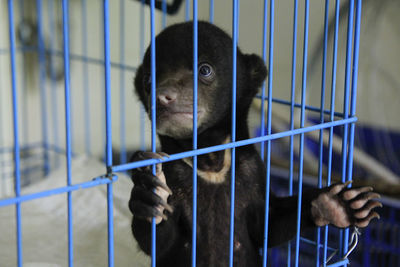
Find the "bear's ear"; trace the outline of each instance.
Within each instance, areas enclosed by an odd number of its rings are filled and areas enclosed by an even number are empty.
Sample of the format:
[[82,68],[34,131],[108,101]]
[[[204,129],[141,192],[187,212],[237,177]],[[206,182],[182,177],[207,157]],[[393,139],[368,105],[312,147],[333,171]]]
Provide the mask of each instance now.
[[258,89],[261,86],[267,75],[267,69],[262,58],[254,54],[247,54],[243,56],[245,63],[250,79],[249,81],[254,89]]

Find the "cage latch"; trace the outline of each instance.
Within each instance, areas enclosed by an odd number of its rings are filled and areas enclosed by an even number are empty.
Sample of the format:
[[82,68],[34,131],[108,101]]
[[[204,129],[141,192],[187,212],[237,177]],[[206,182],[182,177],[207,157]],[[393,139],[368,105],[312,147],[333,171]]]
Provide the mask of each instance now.
[[[358,228],[359,227],[354,227],[353,232],[350,239],[349,248],[347,252],[343,257],[342,260],[343,260],[347,259],[349,255],[353,252],[356,247],[357,247],[359,239],[359,235],[361,235],[361,233]],[[327,259],[324,266],[326,266],[331,259],[337,254],[338,250],[335,250]]]
[[344,256],[343,259],[349,258],[347,257],[353,252],[356,247],[358,243],[359,237],[361,234],[358,228],[356,227],[354,227],[353,233],[352,233],[350,242],[348,251],[347,252]]

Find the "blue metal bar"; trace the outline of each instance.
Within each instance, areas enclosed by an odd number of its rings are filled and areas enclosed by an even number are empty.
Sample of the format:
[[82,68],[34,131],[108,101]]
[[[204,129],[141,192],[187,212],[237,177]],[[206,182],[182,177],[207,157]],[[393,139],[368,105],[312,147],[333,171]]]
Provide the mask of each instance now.
[[[12,95],[13,122],[14,146],[15,189],[15,193],[16,197],[20,197],[20,159],[19,138],[18,115],[18,97],[16,75],[16,61],[15,54],[16,56],[15,45],[15,34],[13,1],[9,0],[8,3],[9,27],[10,51],[11,51],[10,60],[11,67]],[[19,203],[16,203],[16,218],[17,226],[16,224],[17,246],[17,263],[18,267],[21,267],[23,263],[22,254],[22,240],[21,217],[21,207]]]
[[[126,118],[125,113],[126,115],[125,94],[125,75],[124,71],[120,71],[120,163],[126,163],[126,126],[125,128],[126,122]],[[119,10],[120,18],[120,41],[119,39],[120,45],[120,63],[123,64],[125,63],[125,0],[120,0],[120,12]]]
[[117,176],[113,175],[110,180],[110,177],[102,176],[94,178],[90,181],[77,184],[73,185],[66,186],[53,189],[25,195],[21,195],[16,197],[5,199],[0,199],[0,207],[16,204],[33,200],[52,196],[65,193],[69,193],[75,191],[89,188],[114,182],[117,178]]
[[[316,242],[312,240],[302,237],[300,237],[301,242],[303,242],[303,243],[312,245],[320,247],[320,248],[324,246],[323,245],[319,244]],[[332,251],[332,252],[336,251],[336,248],[334,248],[328,247],[328,250]]]
[[[63,42],[64,52],[65,89],[65,104],[66,138],[66,156],[67,160],[66,164],[67,170],[67,185],[70,186],[71,184],[71,123],[70,100],[70,78],[69,51],[69,19],[68,0],[63,0],[62,3],[63,25],[63,32],[64,38]],[[74,266],[73,265],[73,231],[72,208],[72,196],[71,192],[67,192],[68,212],[68,262],[70,267]]]
[[[58,120],[58,101],[56,83],[56,76],[55,71],[52,64],[50,64],[51,88],[51,108],[52,112],[51,112],[53,128],[53,144],[57,146],[59,145]],[[48,1],[48,15],[50,30],[50,49],[53,50],[55,49],[55,38],[56,34],[55,29],[54,6],[54,1]],[[59,158],[57,155],[54,159],[54,167],[58,168],[59,162]],[[50,149],[50,145],[48,145],[47,149]]]
[[[197,0],[193,0],[193,150],[197,150],[197,127],[198,97],[198,40],[198,7]],[[191,266],[194,267],[196,266],[196,259],[197,237],[196,235],[197,231],[197,156],[193,156],[193,171],[192,176],[193,184],[192,223],[192,261]]]
[[[151,38],[150,44],[151,54],[151,148],[152,152],[156,152],[156,55],[155,32],[155,17],[154,13],[155,5],[155,0],[150,1],[151,6],[150,10]],[[151,263],[152,267],[156,267],[156,226],[155,219],[153,216],[151,224]],[[153,174],[155,174],[155,165],[153,165]]]
[[[84,98],[83,96],[84,104],[83,102],[85,112],[84,113],[84,118],[83,122],[84,124],[83,126],[85,130],[85,153],[90,156],[91,154],[91,142],[90,135],[91,137],[90,116],[90,103],[89,88],[89,84],[88,75],[89,77],[88,68],[88,62],[85,58],[82,63],[83,78]],[[86,58],[88,56],[87,25],[87,0],[81,0],[81,9],[82,31],[82,44],[83,54]]]
[[328,265],[326,266],[328,267],[332,267],[347,266],[345,265],[349,264],[349,260],[347,259],[343,259],[345,260],[342,260],[338,262]]
[[[305,103],[307,80],[307,68],[308,46],[309,20],[309,0],[306,0],[305,5],[304,30],[303,58],[302,84],[301,104],[302,104],[301,110],[300,127],[303,128],[305,123]],[[303,168],[304,146],[304,136],[303,132],[300,136],[300,146],[299,165],[298,196],[297,219],[296,247],[295,250],[296,251],[295,258],[295,266],[297,267],[299,264],[299,258],[300,236],[301,210],[302,196]]]
[[186,0],[185,9],[185,21],[186,21],[190,20],[190,0]]
[[[108,265],[109,267],[113,267],[114,265],[114,230],[113,209],[113,184],[108,182],[107,187],[107,207],[108,227]],[[109,180],[110,176],[108,176]]]
[[[268,7],[267,0],[264,0],[264,4],[263,23],[263,36],[262,57],[265,63],[267,63],[267,17]],[[263,136],[265,135],[265,101],[263,100],[267,99],[265,95],[265,90],[266,86],[264,81],[262,85],[261,94],[261,119],[260,124],[261,130],[260,135]],[[265,154],[265,143],[263,142],[261,143],[260,144],[260,153],[262,160],[264,160]],[[269,79],[270,75],[268,78]]]
[[[296,71],[296,59],[297,55],[296,51],[297,45],[297,28],[298,6],[298,0],[294,0],[293,28],[292,52],[292,61],[291,90],[290,113],[290,130],[294,130],[294,118],[295,96]],[[290,134],[290,153],[289,158],[290,162],[289,165],[289,196],[293,195],[293,179],[294,157],[293,153],[294,149],[294,136]],[[287,257],[287,266],[291,266],[291,241],[288,242]]]
[[[357,88],[358,72],[359,50],[360,36],[361,18],[362,0],[357,0],[356,13],[354,40],[353,64],[352,80],[351,91],[352,89],[351,99],[350,116],[354,115],[356,111],[356,104]],[[353,149],[354,145],[355,125],[353,122],[350,126],[350,134],[349,147],[347,179],[352,180],[353,164]],[[347,246],[345,250],[347,253]]]
[[[349,6],[348,25],[347,34],[346,57],[345,73],[344,96],[344,106],[343,108],[344,118],[348,118],[349,106],[349,99],[351,67],[352,44],[353,32],[353,27],[354,5],[354,1],[349,1]],[[346,168],[348,148],[348,125],[344,125],[343,128],[342,151],[342,182],[348,181],[348,177],[346,177]],[[343,256],[348,249],[348,237],[349,231],[349,229],[341,230],[341,238],[343,234],[340,246],[340,256]]]
[[[22,80],[22,86],[23,90],[22,99],[22,123],[23,127],[22,132],[22,144],[28,144],[29,142],[29,135],[28,133],[29,129],[28,108],[27,93],[28,95],[27,88],[27,80],[25,76],[26,72],[27,74],[27,69],[25,57],[23,54],[22,58],[22,62],[23,74],[21,78]],[[24,18],[24,4],[23,0],[19,0],[18,4],[19,6],[19,15],[21,19]]]
[[47,175],[49,171],[49,158],[47,150],[48,150],[48,132],[47,113],[48,115],[47,108],[47,96],[45,82],[46,77],[45,68],[45,52],[43,32],[43,27],[42,20],[43,16],[42,12],[43,6],[41,0],[36,0],[37,10],[38,36],[39,70],[39,81],[41,109],[41,118],[42,136],[45,153],[43,154],[44,158],[44,174]]
[[[284,100],[282,99],[272,98],[272,102],[279,103],[277,104],[282,104],[290,106],[292,106],[292,102],[295,100],[291,101]],[[321,108],[316,107],[308,105],[305,105],[305,109],[308,110],[316,112],[321,112]],[[336,112],[335,111],[334,116],[343,118],[343,114],[344,113]],[[301,108],[301,104],[293,102],[293,106],[297,108]],[[262,98],[260,99],[268,100],[268,97],[263,97],[259,95],[256,95],[257,98]],[[324,114],[330,114],[330,110],[326,110],[326,109],[322,111]]]
[[210,0],[209,5],[209,21],[210,23],[214,23],[214,0]]
[[294,135],[302,134],[321,129],[325,129],[331,127],[340,126],[346,124],[352,123],[357,121],[357,117],[349,117],[351,118],[336,121],[328,122],[321,124],[314,125],[306,127],[295,129],[291,131],[286,131],[272,134],[260,137],[251,138],[249,139],[239,140],[233,143],[229,143],[225,144],[212,146],[198,149],[194,151],[192,150],[184,152],[173,154],[168,158],[162,160],[158,159],[151,159],[134,162],[118,165],[112,166],[112,172],[123,172],[132,169],[146,166],[161,163],[177,160],[188,157],[192,157],[195,155],[201,155],[218,151],[254,144],[267,141],[274,140],[287,137]]
[[166,26],[166,21],[167,3],[166,1],[168,0],[162,0],[162,28],[163,30]]
[[[233,0],[232,29],[232,68],[232,111],[231,138],[231,142],[236,142],[236,102],[237,80],[237,54],[238,32],[239,19],[238,15],[239,1],[237,0]],[[229,249],[229,266],[232,267],[233,265],[233,258],[234,236],[234,218],[235,196],[235,155],[236,149],[232,147],[231,154],[231,167],[230,206],[230,226]]]
[[[106,109],[103,104],[102,106],[101,104],[100,111],[101,117],[100,119],[102,123],[101,125],[102,141],[101,148],[103,151],[102,160],[103,158],[103,162],[107,167],[107,134]],[[103,58],[104,60],[101,60],[102,64],[100,64],[100,74],[98,75],[101,75],[101,71],[105,72],[105,47],[104,42],[105,44],[104,34],[105,36],[105,30],[104,32],[105,27],[104,14],[99,15],[100,22],[99,20],[99,25],[103,25],[99,27],[99,36],[100,38],[99,42],[100,52],[99,58]],[[101,84],[99,88],[106,88],[106,83],[105,79],[100,79]],[[106,103],[106,99],[105,92],[104,94],[100,94],[101,96],[101,101],[102,103]],[[104,0],[99,1],[103,3],[103,10],[102,8],[103,14],[104,12]]]
[[[269,35],[269,61],[268,66],[269,66],[268,89],[268,96],[267,121],[267,136],[271,136],[272,132],[271,126],[272,112],[272,93],[273,69],[274,33],[274,0],[270,0]],[[264,215],[265,213],[264,224],[264,231],[263,254],[263,266],[265,267],[267,264],[267,258],[268,236],[269,214],[270,185],[270,164],[271,144],[271,140],[267,140],[267,153],[266,176],[266,189],[265,204],[265,208]]]
[[[107,176],[111,178],[112,154],[112,139],[111,116],[111,77],[110,54],[110,50],[109,9],[109,0],[104,0],[103,13],[104,11],[104,58],[105,62],[104,66],[105,76],[105,107],[106,129],[106,156]],[[108,231],[108,267],[114,267],[114,236],[113,213],[113,202],[112,187],[112,183],[107,185],[107,199]]]
[[[21,144],[28,144],[30,140],[29,130],[30,128],[30,122],[28,114],[28,108],[29,110],[28,101],[28,94],[27,79],[25,74],[27,73],[27,68],[25,55],[23,53],[22,58],[22,68],[23,74],[21,78],[22,82],[22,106],[21,104],[22,112],[22,135]],[[18,5],[19,3],[19,13],[20,19],[21,21],[24,17],[24,4],[22,0],[19,0]],[[22,171],[22,174],[27,178],[25,179],[30,179],[31,174],[30,173],[24,174]]]
[[[3,158],[3,154],[0,154],[0,174],[1,172],[0,181],[0,195],[5,195],[6,191],[6,187],[5,182],[7,178],[7,175],[4,169],[4,162],[6,162]],[[0,147],[2,147],[4,146],[3,137],[3,133],[4,132],[0,131]],[[0,99],[2,99],[3,87],[1,83],[0,86]],[[0,125],[3,125],[2,116],[2,109],[0,109]],[[0,67],[0,80],[2,79],[2,75],[1,66]],[[13,174],[9,176],[12,177],[14,176],[14,172]]]
[[[357,86],[358,74],[359,52],[360,34],[361,20],[361,16],[362,0],[357,0],[356,13],[355,31],[353,60],[352,87],[351,101],[350,116],[354,116],[356,111],[356,106]],[[355,125],[353,122],[350,127],[350,136],[349,155],[348,172],[347,176],[351,181],[352,173],[353,161],[353,157],[354,135]]]
[[[328,35],[329,13],[329,0],[326,0],[325,3],[324,27],[323,51],[322,70],[321,93],[321,100],[320,105],[321,109],[320,116],[320,123],[324,123],[324,112],[323,112],[325,104],[326,79],[326,70]],[[322,128],[319,132],[319,151],[318,174],[318,188],[322,188],[322,183],[323,161],[323,147],[324,149],[323,140],[323,132]],[[321,229],[319,226],[316,231],[317,239],[316,253],[316,257],[315,266],[318,267],[320,266],[320,247],[319,247],[321,240]]]
[[[140,13],[140,59],[142,59],[144,55],[145,30],[144,7],[144,0],[141,0]],[[146,116],[144,108],[142,104],[140,104],[140,138],[141,150],[144,151],[145,149],[146,144],[145,133],[145,116]]]
[[104,0],[104,10],[103,8],[104,14],[104,61],[105,81],[104,79],[105,85],[105,100],[106,110],[105,114],[106,120],[106,161],[107,167],[112,166],[112,144],[111,121],[111,90],[110,55],[110,46],[109,23],[109,0]]
[[[336,86],[337,64],[337,54],[338,38],[339,22],[340,0],[336,0],[335,7],[335,21],[333,42],[332,71],[331,90],[330,117],[330,121],[334,121],[335,105],[335,92]],[[328,187],[331,183],[332,159],[333,159],[332,154],[333,130],[333,127],[329,128],[328,155],[328,160],[327,183]],[[324,238],[323,266],[326,266],[327,255],[328,233],[329,227],[325,225]]]

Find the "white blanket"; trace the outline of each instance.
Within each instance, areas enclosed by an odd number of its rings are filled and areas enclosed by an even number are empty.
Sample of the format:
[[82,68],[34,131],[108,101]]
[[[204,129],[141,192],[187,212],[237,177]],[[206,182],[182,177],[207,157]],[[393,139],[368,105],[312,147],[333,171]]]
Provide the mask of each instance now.
[[[42,267],[57,266],[68,266],[67,204],[67,197],[65,193],[31,201],[23,202],[21,206],[22,224],[23,266],[28,267],[38,266]],[[107,243],[107,185],[103,185],[72,192],[73,206],[73,246],[74,266],[107,266],[108,262]],[[131,233],[130,225],[132,216],[128,208],[128,202],[132,185],[131,181],[125,174],[118,174],[118,180],[113,184],[114,204],[114,240],[115,266],[149,266],[149,257],[139,250],[138,246]],[[16,266],[16,228],[15,205],[0,208],[0,266]],[[88,181],[105,173],[105,166],[97,160],[81,156],[72,161],[72,184]],[[65,162],[64,166],[50,173],[48,177],[40,182],[30,185],[22,190],[23,195],[55,188],[66,186],[66,177]]]

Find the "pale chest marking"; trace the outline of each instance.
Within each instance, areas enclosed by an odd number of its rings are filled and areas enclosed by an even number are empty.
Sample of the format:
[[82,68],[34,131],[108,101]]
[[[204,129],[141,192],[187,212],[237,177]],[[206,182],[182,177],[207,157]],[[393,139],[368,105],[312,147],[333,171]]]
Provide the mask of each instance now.
[[[197,169],[197,175],[206,181],[211,183],[218,184],[222,183],[225,181],[227,173],[229,172],[231,165],[231,153],[230,149],[226,149],[224,152],[224,157],[223,166],[221,170],[217,172],[213,171],[204,171]],[[188,165],[192,168],[193,168],[193,166],[192,161],[188,158],[183,158],[182,160]],[[230,139],[230,137],[229,137],[225,140],[224,144],[228,143]]]

